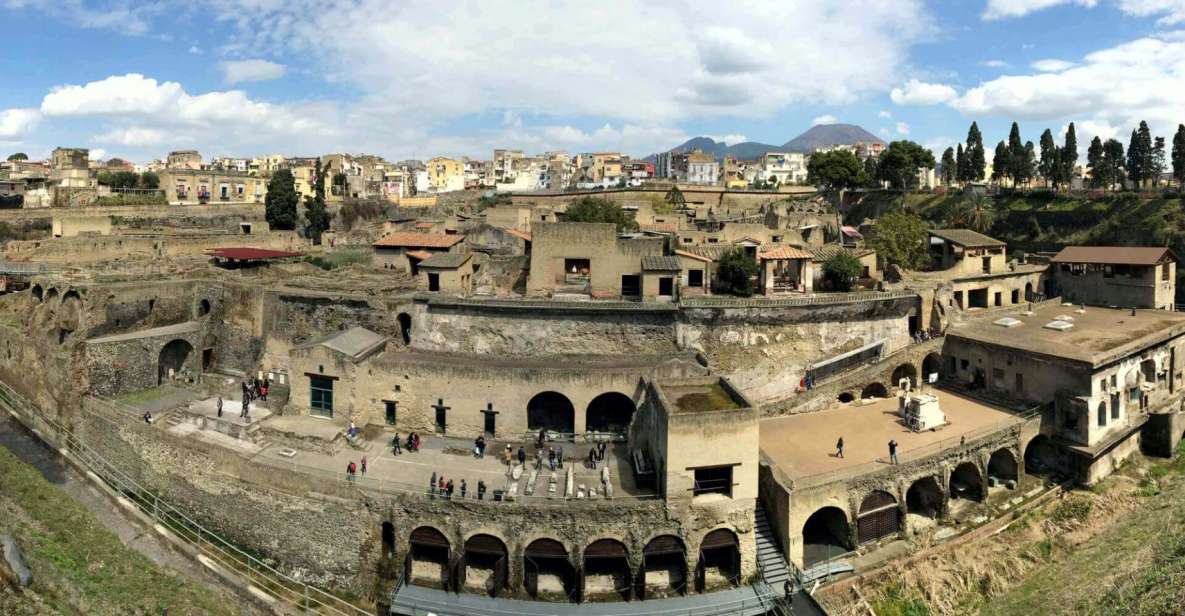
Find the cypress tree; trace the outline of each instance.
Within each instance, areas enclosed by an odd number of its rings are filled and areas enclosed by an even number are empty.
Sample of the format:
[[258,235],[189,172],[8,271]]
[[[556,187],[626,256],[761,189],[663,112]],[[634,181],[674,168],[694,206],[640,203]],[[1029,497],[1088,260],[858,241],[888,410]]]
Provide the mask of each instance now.
[[1068,127],[1065,137],[1064,145],[1061,150],[1062,170],[1059,175],[1061,181],[1069,187],[1074,174],[1074,169],[1079,158],[1075,126],[1072,121]]
[[1013,178],[1015,185],[1021,183],[1024,176],[1025,155],[1024,146],[1020,134],[1018,124],[1013,122],[1010,130],[1007,147],[1008,147],[1008,159],[1011,166],[1008,171],[1009,176]]
[[982,138],[982,136],[976,122],[973,122],[969,129],[967,140],[968,174],[967,181],[979,181],[983,179],[985,174],[986,161]]
[[[963,145],[961,142],[957,147],[956,154],[956,178],[960,183],[969,181],[968,178],[968,162],[964,152]],[[1180,133],[1185,136],[1185,132]],[[1183,126],[1183,131],[1185,130]]]
[[957,173],[957,163],[955,157],[954,148],[948,147],[943,153],[941,158],[942,174],[942,178],[943,184],[949,187],[954,184]]
[[1091,177],[1091,185],[1096,188],[1102,185],[1104,171],[1102,167],[1104,151],[1101,139],[1096,135],[1090,143],[1087,154],[1087,164]]
[[1057,147],[1055,143],[1050,129],[1047,128],[1041,135],[1040,140],[1040,161],[1038,169],[1042,177],[1045,179],[1047,187],[1051,185],[1056,188],[1059,174],[1058,169],[1062,163],[1058,158]]
[[268,184],[267,193],[265,199],[265,217],[271,229],[276,230],[293,230],[296,224],[298,197],[295,190],[295,184],[292,172],[287,169],[280,169],[274,173]]
[[1011,177],[1012,166],[1010,160],[1010,153],[1008,148],[1004,141],[1000,141],[996,146],[993,159],[993,170],[992,179],[998,183],[1007,178]]
[[1185,124],[1179,124],[1178,128],[1173,139],[1172,152],[1171,156],[1173,177],[1178,183],[1179,187],[1185,186]]

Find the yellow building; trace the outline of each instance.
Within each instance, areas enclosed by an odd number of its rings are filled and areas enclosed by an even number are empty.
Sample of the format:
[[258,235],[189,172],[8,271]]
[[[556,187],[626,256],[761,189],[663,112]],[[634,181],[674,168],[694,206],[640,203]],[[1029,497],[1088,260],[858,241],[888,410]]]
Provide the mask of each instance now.
[[464,190],[465,183],[464,164],[460,161],[444,157],[435,157],[426,162],[429,182],[429,190],[436,192],[446,192]]

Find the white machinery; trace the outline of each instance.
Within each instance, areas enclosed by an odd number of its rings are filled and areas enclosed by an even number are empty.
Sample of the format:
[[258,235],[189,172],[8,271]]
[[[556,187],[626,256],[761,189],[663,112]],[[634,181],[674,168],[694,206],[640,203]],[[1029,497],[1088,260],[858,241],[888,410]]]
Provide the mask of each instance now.
[[930,394],[916,394],[906,391],[899,396],[899,408],[906,426],[915,432],[925,431],[945,425],[947,421],[945,415],[939,407],[937,396]]

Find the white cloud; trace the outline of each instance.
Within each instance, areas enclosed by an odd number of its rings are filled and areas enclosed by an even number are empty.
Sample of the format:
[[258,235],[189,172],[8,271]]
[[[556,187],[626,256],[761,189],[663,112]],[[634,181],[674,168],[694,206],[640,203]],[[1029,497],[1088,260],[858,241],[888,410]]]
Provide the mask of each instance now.
[[952,87],[945,84],[935,84],[923,82],[916,79],[911,79],[902,87],[893,88],[890,93],[890,99],[897,105],[932,105],[947,102],[957,97],[957,91]]
[[1158,23],[1162,25],[1174,25],[1185,21],[1185,1],[1179,0],[1119,0],[1120,9],[1130,16],[1143,17],[1158,16]]
[[836,116],[830,114],[826,114],[814,118],[812,121],[812,126],[817,125],[834,124],[838,122],[838,120]]
[[981,16],[984,20],[992,20],[1008,18],[1021,17],[1030,13],[1061,5],[1076,5],[1090,8],[1097,4],[1097,0],[988,0],[987,5]]
[[891,118],[892,116],[890,112],[886,110],[882,110],[878,112],[878,117],[882,118],[887,119]]
[[715,140],[713,141],[721,142],[732,145],[735,144],[748,141],[747,137],[743,134],[737,134],[716,135],[705,135]]
[[910,132],[910,128],[908,124],[900,121],[895,124],[896,132],[900,135],[908,135]]
[[138,36],[151,34],[152,29],[151,22],[154,17],[169,9],[164,2],[155,2],[131,3],[119,0],[96,3],[79,0],[55,0],[51,2],[44,2],[37,0],[5,0],[0,6],[7,10],[37,9],[52,17],[82,28],[112,30],[122,34]]
[[1073,67],[1076,63],[1058,59],[1044,59],[1032,63],[1031,67],[1036,70],[1043,72],[1059,72]]
[[48,116],[116,115],[123,114],[152,114],[166,112],[185,94],[181,84],[174,82],[158,83],[155,79],[147,78],[140,74],[131,73],[121,76],[115,76],[81,85],[67,85],[54,87],[44,98],[41,105],[41,112]]
[[180,141],[176,136],[171,136],[158,129],[135,127],[131,127],[123,129],[117,129],[97,135],[92,138],[92,142],[114,144],[136,147],[141,146],[157,145]]
[[0,111],[0,139],[10,140],[22,137],[35,128],[42,115],[35,109],[14,108]]
[[250,59],[246,60],[220,62],[220,67],[223,73],[224,81],[229,84],[257,81],[266,81],[278,79],[285,75],[287,69],[284,65],[261,59]]
[[100,148],[91,148],[88,153],[90,160],[101,160],[105,158],[107,153],[106,149]]
[[195,55],[203,55],[204,51],[198,46],[194,45],[188,49],[188,53]]
[[997,59],[991,59],[980,62],[982,65],[989,68],[1003,68],[1009,66],[1009,63],[1003,60]]

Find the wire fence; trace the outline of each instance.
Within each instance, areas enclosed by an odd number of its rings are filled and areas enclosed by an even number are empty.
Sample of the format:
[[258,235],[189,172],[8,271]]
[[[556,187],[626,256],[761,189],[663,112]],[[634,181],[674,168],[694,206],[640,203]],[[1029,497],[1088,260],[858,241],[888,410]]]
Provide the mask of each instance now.
[[308,614],[322,614],[340,616],[354,616],[369,615],[369,611],[332,594],[284,574],[258,558],[235,546],[197,522],[156,493],[139,483],[129,474],[107,459],[58,421],[45,413],[0,381],[0,407],[19,420],[44,441],[71,456],[81,467],[95,475],[148,516],[217,564],[246,578],[266,596]]

